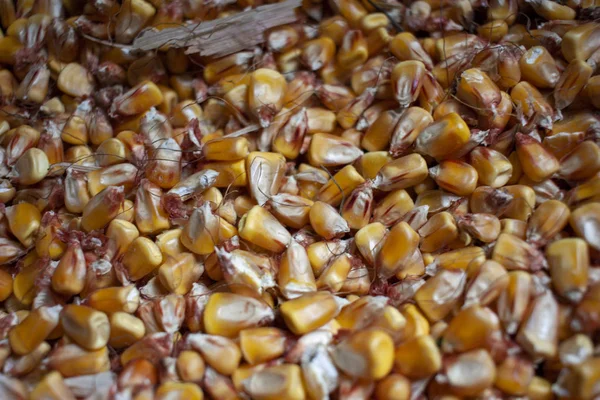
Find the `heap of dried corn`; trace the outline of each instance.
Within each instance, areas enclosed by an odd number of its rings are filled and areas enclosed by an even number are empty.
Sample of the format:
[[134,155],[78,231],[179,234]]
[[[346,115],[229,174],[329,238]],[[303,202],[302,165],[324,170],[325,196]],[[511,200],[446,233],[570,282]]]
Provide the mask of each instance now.
[[592,399],[600,397],[600,129],[600,30],[598,0],[383,0],[296,0],[264,4],[259,0],[0,0],[0,308],[0,399],[158,399],[340,399]]

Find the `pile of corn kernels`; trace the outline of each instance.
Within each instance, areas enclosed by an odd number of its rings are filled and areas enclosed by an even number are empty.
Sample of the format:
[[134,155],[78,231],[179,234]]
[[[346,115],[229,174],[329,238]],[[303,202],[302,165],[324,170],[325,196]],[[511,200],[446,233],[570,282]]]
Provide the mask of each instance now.
[[262,44],[215,59],[176,43],[158,43],[155,50],[141,51],[134,43],[143,34],[232,16],[264,5],[263,0],[0,0],[0,400],[151,400],[254,399],[258,400],[577,399],[600,399],[600,113],[600,0],[303,0],[296,10],[297,21],[262,32]]

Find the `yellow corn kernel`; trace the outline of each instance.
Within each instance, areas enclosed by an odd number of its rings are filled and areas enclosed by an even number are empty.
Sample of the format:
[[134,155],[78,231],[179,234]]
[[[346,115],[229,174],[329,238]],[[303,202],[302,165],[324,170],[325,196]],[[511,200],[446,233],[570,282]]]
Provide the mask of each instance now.
[[458,235],[458,229],[453,216],[448,212],[441,212],[433,216],[420,228],[418,232],[422,239],[421,240],[420,248],[422,252],[434,252],[451,243]]
[[[498,335],[500,330],[500,322],[495,313],[491,310],[478,305],[474,305],[460,310],[449,323],[443,334],[442,349],[446,352],[451,353],[456,352],[460,353],[480,348],[487,348],[493,339],[493,335]],[[463,329],[467,325],[469,329]]]
[[23,46],[18,39],[12,36],[6,36],[1,38],[0,39],[0,52],[3,56],[0,56],[0,62],[4,64],[11,65],[15,64],[16,57],[15,57],[17,53]]
[[256,245],[268,250],[275,252],[281,252],[285,249],[291,238],[290,234],[284,226],[280,224],[276,218],[266,210],[259,206],[255,206],[241,218],[238,225],[240,237]]
[[377,255],[376,261],[377,275],[382,278],[385,279],[394,275],[405,268],[410,257],[416,251],[420,239],[418,233],[414,231],[408,223],[402,221],[393,226],[385,238]]
[[543,95],[532,85],[526,81],[521,81],[512,88],[510,94],[513,104],[522,111],[522,117],[519,118],[523,125],[527,125],[528,121],[535,115],[539,125],[550,130],[553,123],[552,119],[554,111]]
[[508,356],[498,367],[496,376],[495,385],[505,393],[512,395],[522,395],[526,394],[528,387],[534,376],[534,368],[532,362],[521,356]]
[[570,30],[565,34],[561,43],[561,51],[566,60],[570,62],[575,59],[586,61],[597,48],[597,39],[600,29],[600,24],[594,22],[590,22],[576,27]]
[[87,266],[84,253],[79,242],[75,240],[69,242],[68,248],[62,256],[51,279],[51,284],[54,291],[69,296],[79,294],[84,289],[86,276]]
[[395,157],[405,155],[411,147],[423,129],[424,129],[434,121],[430,113],[424,109],[419,107],[408,107],[401,115],[391,135],[390,154]]
[[527,229],[527,239],[535,244],[542,245],[546,243],[550,240],[557,234],[564,229],[568,222],[570,215],[570,211],[567,205],[560,201],[556,200],[548,200],[538,206],[532,215],[528,222]]
[[163,192],[161,188],[148,180],[144,179],[140,184],[136,193],[135,206],[135,218],[136,224],[141,233],[146,234],[152,234],[170,228],[170,223],[166,212],[161,202]]
[[442,366],[442,360],[440,352],[433,338],[429,335],[422,335],[410,340],[403,342],[400,346],[396,347],[394,364],[397,370],[404,375],[412,379],[421,379],[433,374],[440,370]]
[[402,375],[397,373],[392,373],[377,383],[375,390],[376,398],[382,400],[409,400],[411,392],[411,384],[409,379]]
[[461,270],[454,270],[440,269],[436,274],[425,282],[425,284],[418,289],[414,297],[418,305],[430,321],[435,322],[445,318],[460,298],[466,283],[466,273]]
[[349,30],[348,21],[339,15],[335,15],[322,21],[319,26],[319,31],[320,35],[327,37],[333,40],[336,45],[340,45],[344,37],[345,33]]
[[106,235],[108,239],[108,248],[109,254],[113,257],[121,255],[124,253],[132,242],[140,236],[139,232],[136,226],[130,222],[118,219],[114,219],[109,224],[106,230]]
[[386,110],[380,114],[377,118],[369,127],[362,138],[361,145],[363,148],[370,152],[384,150],[386,149],[393,135],[397,128],[396,127],[402,114],[392,110]]
[[[289,159],[296,159],[299,155],[302,149],[305,135],[308,129],[308,114],[305,108],[301,108],[289,116],[284,116],[287,118],[287,122],[278,121],[276,125],[274,123],[274,130],[278,130],[274,135],[272,143],[273,150],[274,150],[283,155]],[[284,110],[285,113],[291,113],[292,111]],[[280,123],[281,122],[281,127],[279,127]]]
[[403,216],[414,208],[414,203],[412,199],[404,189],[399,189],[391,192],[378,203],[373,212],[373,221],[382,223],[386,226],[390,226],[396,224]]
[[362,156],[355,162],[355,166],[357,170],[362,177],[366,179],[374,179],[377,175],[383,166],[393,160],[387,151],[377,151],[375,152],[370,152],[366,153]]
[[317,200],[312,206],[309,213],[310,224],[317,234],[328,240],[343,236],[350,231],[350,229],[347,223],[334,207],[328,204]]
[[401,312],[404,317],[406,321],[406,327],[402,336],[402,340],[410,340],[417,337],[429,334],[430,330],[430,325],[427,319],[415,305],[411,304],[407,304],[401,307]]
[[517,143],[516,150],[521,165],[525,174],[532,180],[536,182],[543,181],[559,170],[560,164],[553,155],[549,152],[537,141],[532,137],[517,133],[516,138]]
[[429,170],[429,174],[441,188],[460,196],[466,196],[471,194],[476,188],[478,180],[478,173],[476,169],[470,165],[464,162],[456,160],[446,160]]
[[485,252],[481,247],[471,246],[449,251],[434,256],[434,263],[441,268],[453,270],[454,269],[460,269],[465,271],[470,275],[477,273],[479,269],[486,259]]
[[422,154],[426,154],[439,160],[450,158],[458,152],[463,146],[467,144],[470,138],[470,131],[464,120],[457,114],[453,112],[444,116],[426,128],[421,131],[416,141],[416,150]]
[[277,328],[269,327],[255,328],[246,329],[240,332],[240,348],[245,361],[252,365],[260,364],[280,357],[285,351],[286,338],[283,331]]
[[519,64],[523,78],[534,85],[538,88],[554,88],[560,77],[560,73],[554,59],[545,47],[541,46],[534,46],[525,52],[521,58]]
[[146,330],[143,321],[136,317],[125,312],[118,311],[110,315],[110,333],[109,342],[110,346],[119,349],[130,346],[144,337]]
[[600,215],[600,204],[593,202],[577,207],[571,214],[570,221],[570,225],[577,235],[578,236],[587,241],[590,246],[596,250],[600,250],[600,242],[596,234],[597,229],[596,228]]
[[313,200],[322,185],[325,184],[330,177],[327,172],[321,169],[302,163],[298,168],[298,174],[296,175],[299,191],[299,195],[308,199]]
[[433,66],[431,58],[413,34],[409,32],[401,32],[395,36],[390,43],[390,51],[399,61],[414,60],[420,61],[430,70]]
[[472,68],[462,72],[457,90],[457,97],[468,105],[474,108],[476,112],[482,114],[489,110],[495,110],[501,101],[501,95],[500,90],[485,72],[477,68]]
[[524,221],[527,221],[535,206],[536,198],[535,191],[529,186],[519,184],[517,185],[505,186],[502,190],[510,196],[512,196],[512,200],[509,205],[504,211],[503,216]]
[[138,174],[138,169],[130,163],[124,163],[113,166],[88,172],[86,176],[88,185],[88,191],[90,195],[94,196],[109,186],[123,186],[123,188],[127,190],[131,188]]
[[152,108],[152,107],[160,105],[164,100],[163,95],[159,87],[151,81],[144,81],[131,88],[130,90],[115,98],[111,108],[111,112],[124,116],[131,116],[144,113]]
[[467,307],[473,304],[479,304],[485,306],[493,301],[505,290],[508,285],[509,281],[507,273],[504,267],[500,264],[491,260],[487,260],[474,273],[470,273],[471,277],[468,287],[466,291],[464,306]]
[[363,34],[360,30],[351,30],[346,32],[338,49],[336,58],[339,65],[341,65],[346,69],[353,69],[363,64],[368,59],[369,53],[366,40]]
[[481,213],[477,213],[475,214],[466,214],[456,218],[457,224],[461,230],[466,232],[473,237],[485,243],[490,243],[496,240],[501,231],[501,222],[497,217],[491,214]]
[[374,188],[381,190],[388,191],[407,188],[415,185],[423,181],[428,175],[427,165],[425,160],[420,154],[411,154],[391,161],[382,167],[373,182]]
[[49,365],[52,369],[57,370],[63,377],[70,377],[84,375],[93,375],[110,370],[110,365],[107,346],[95,351],[87,351],[74,344],[67,344],[56,349],[49,358]]
[[600,148],[592,141],[587,140],[578,145],[569,153],[560,160],[560,168],[558,172],[560,176],[567,180],[581,180],[588,179],[595,175],[600,169],[600,163],[598,159],[600,156]]
[[309,223],[309,211],[314,202],[303,197],[294,195],[282,193],[272,196],[268,203],[271,212],[280,222],[289,227],[300,229]]
[[401,107],[406,108],[416,101],[421,91],[427,69],[423,62],[416,60],[411,60],[407,61],[402,61],[393,68],[391,76],[392,89],[395,99],[397,100]]
[[206,142],[202,148],[203,154],[206,159],[210,161],[234,161],[244,159],[249,153],[248,149],[249,143],[245,137],[241,136],[240,137],[222,138],[216,139]]
[[347,279],[352,266],[353,257],[346,253],[334,258],[319,275],[316,284],[318,289],[326,289],[336,293],[341,290],[343,285]]
[[119,212],[115,218],[115,219],[122,220],[129,222],[133,222],[135,218],[135,208],[134,203],[130,200],[125,199],[119,208]]
[[583,297],[588,285],[589,253],[587,244],[584,240],[577,238],[568,238],[555,241],[549,244],[546,249],[546,254],[553,286],[559,295],[575,303],[579,302]]
[[0,268],[0,301],[4,301],[10,297],[13,291],[13,279],[11,275],[6,271]]
[[322,37],[305,42],[302,47],[301,61],[312,71],[316,71],[322,68],[328,64],[333,60],[335,54],[336,48],[334,41],[329,36],[320,36]]
[[58,89],[68,95],[75,97],[83,97],[91,95],[94,89],[94,82],[92,74],[84,67],[77,63],[70,63],[65,66],[58,75],[57,84]]
[[510,334],[514,334],[522,320],[529,304],[532,287],[533,284],[531,275],[523,271],[510,271],[508,274],[508,284],[501,294],[497,301],[498,315],[506,331]]
[[482,25],[477,28],[478,35],[492,42],[496,42],[503,38],[508,32],[508,24],[504,21],[491,21]]
[[47,176],[50,166],[47,155],[41,150],[37,148],[30,148],[21,155],[14,166],[15,181],[22,185],[33,185],[43,180]]
[[337,366],[345,373],[355,378],[370,379],[377,380],[386,376],[392,370],[394,359],[393,355],[394,347],[392,339],[388,334],[381,330],[375,329],[358,331],[337,345],[332,354],[332,357]]
[[89,307],[80,305],[68,304],[61,313],[61,325],[67,335],[76,343],[80,346],[88,350],[98,350],[104,347],[108,342],[110,331],[109,320],[105,313],[101,312]]
[[[353,331],[357,331],[369,326],[376,320],[383,315],[383,311],[386,306],[386,301],[384,297],[378,296],[365,296],[356,299],[349,304],[343,307],[336,319],[341,328]],[[400,318],[403,319],[403,318],[400,313]]]
[[554,92],[555,105],[559,110],[565,108],[575,101],[577,96],[588,82],[593,73],[593,68],[585,61],[576,59],[571,61],[560,77],[556,85]]
[[43,306],[30,312],[25,319],[11,329],[8,334],[8,338],[10,346],[13,352],[18,355],[25,355],[35,350],[51,333],[59,325],[60,310],[62,306],[55,306],[51,307]]
[[99,289],[91,293],[88,297],[88,305],[107,314],[111,314],[117,312],[134,313],[138,308],[140,301],[140,294],[133,284],[128,286],[120,287],[111,287]]
[[42,378],[29,395],[31,400],[75,400],[75,397],[70,389],[65,383],[60,373],[56,371],[53,371],[48,373]]
[[307,129],[306,133],[311,134],[320,132],[329,133],[333,132],[336,128],[337,122],[335,113],[331,111],[324,108],[318,107],[310,107],[306,109],[307,119]]
[[12,185],[9,180],[5,179],[4,179],[0,181],[0,200],[4,203],[8,203],[14,198],[16,194],[16,190]]
[[338,112],[336,118],[340,126],[344,129],[348,129],[353,128],[369,107],[371,106],[375,99],[376,88],[368,88],[357,97],[353,99],[340,110]]
[[119,211],[120,206],[124,198],[124,187],[109,186],[97,194],[89,201],[83,210],[82,219],[82,228],[88,232],[93,230],[100,229],[107,225],[110,221],[116,217]]
[[205,331],[210,334],[223,336],[232,338],[237,336],[239,332],[245,329],[260,326],[268,323],[274,319],[273,311],[266,303],[251,297],[230,293],[212,293],[209,298],[204,311],[203,319]]
[[339,313],[340,307],[335,297],[327,292],[317,292],[315,293],[308,293],[296,298],[283,303],[280,308],[280,310],[287,327],[295,334],[300,335],[316,330],[329,322]]
[[177,400],[175,399],[204,400],[204,395],[202,389],[197,384],[193,383],[165,382],[158,386],[155,396],[155,400]]
[[554,395],[552,389],[552,384],[545,379],[537,376],[534,376],[529,385],[526,396],[532,400],[550,400],[554,398]]
[[510,179],[513,173],[513,167],[510,161],[503,155],[501,153],[486,147],[478,146],[470,152],[470,163],[477,171],[479,180],[482,184],[496,188],[504,186]]
[[50,71],[45,64],[39,64],[34,68],[30,68],[21,82],[15,93],[17,99],[25,102],[34,103],[41,105],[44,101],[48,93],[50,75]]
[[252,52],[238,52],[221,58],[206,65],[204,69],[203,76],[207,84],[211,85],[224,78],[231,78],[236,74],[242,74],[247,70],[248,64],[252,59],[254,55]]
[[34,236],[41,224],[41,214],[38,208],[28,203],[20,203],[6,208],[5,215],[11,232],[23,245],[27,247],[34,244]]
[[127,270],[130,279],[134,281],[141,279],[158,268],[162,261],[162,255],[157,245],[151,240],[145,237],[138,237],[129,245],[123,256],[123,264]]
[[188,221],[184,227],[180,237],[181,242],[187,249],[196,254],[203,255],[208,255],[214,251],[214,246],[234,236],[238,233],[235,227],[213,213],[210,202],[205,202],[199,207],[194,209]]
[[598,93],[600,93],[600,78],[597,76],[593,76],[588,80],[583,92],[592,104],[596,109],[600,108],[600,100],[598,100]]
[[492,254],[492,259],[500,263],[506,268],[510,270],[518,269],[535,271],[547,265],[545,260],[541,252],[531,245],[515,236],[503,232],[498,238]]
[[351,229],[359,229],[368,224],[371,218],[373,202],[373,191],[371,182],[367,182],[356,187],[347,198],[343,205],[342,212],[342,216],[347,222]]
[[116,138],[110,138],[103,141],[98,147],[95,156],[96,160],[101,167],[107,167],[113,165],[118,164],[122,162],[126,159],[126,149],[124,143],[120,140]]
[[177,358],[176,366],[179,377],[185,382],[200,382],[204,376],[205,370],[205,363],[200,354],[195,351],[189,350],[183,350]]
[[195,333],[189,335],[186,340],[193,349],[199,352],[206,363],[220,373],[226,375],[230,375],[238,368],[242,355],[239,347],[234,341],[228,338],[218,336]]
[[343,201],[341,200],[348,197],[348,196],[356,187],[364,182],[364,180],[352,165],[348,165],[336,173],[326,184],[322,186],[316,197],[316,200],[327,203],[335,207],[339,205]]
[[387,230],[383,224],[378,222],[374,222],[365,226],[356,232],[354,239],[356,246],[368,265],[374,266],[380,248],[384,241],[385,235],[387,234]]
[[164,288],[175,294],[184,295],[190,291],[194,282],[199,279],[203,271],[202,265],[198,262],[193,254],[189,253],[180,253],[165,259],[158,269],[158,278]]
[[250,110],[259,121],[260,125],[264,128],[270,125],[273,118],[282,108],[287,85],[284,77],[277,71],[270,69],[263,68],[253,71],[248,89],[248,101]]
[[283,295],[288,299],[296,298],[305,293],[316,291],[317,288],[314,275],[307,252],[303,246],[292,240],[283,254],[280,263],[278,274],[278,285]]

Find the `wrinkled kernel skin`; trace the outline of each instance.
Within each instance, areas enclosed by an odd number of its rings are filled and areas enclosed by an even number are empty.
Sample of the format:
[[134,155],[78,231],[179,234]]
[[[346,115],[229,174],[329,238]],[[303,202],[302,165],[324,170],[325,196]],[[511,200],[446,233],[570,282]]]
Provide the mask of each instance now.
[[228,0],[224,1],[96,0],[0,0],[0,368],[0,399],[260,400],[561,399],[592,400],[600,397],[600,14],[600,0],[388,0],[385,5],[367,0]]

